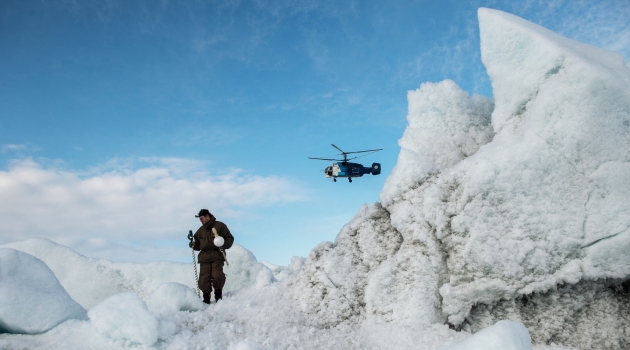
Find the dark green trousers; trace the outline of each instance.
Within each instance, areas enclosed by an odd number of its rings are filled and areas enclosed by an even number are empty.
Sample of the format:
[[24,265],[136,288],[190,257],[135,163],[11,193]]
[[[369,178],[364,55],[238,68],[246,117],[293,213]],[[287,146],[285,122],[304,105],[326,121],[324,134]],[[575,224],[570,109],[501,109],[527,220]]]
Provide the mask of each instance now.
[[214,288],[216,299],[220,299],[222,295],[222,290],[225,283],[226,279],[225,275],[223,271],[223,262],[217,261],[218,262],[206,263],[201,263],[200,266],[199,287],[204,293],[204,301],[207,295],[209,301],[209,296]]

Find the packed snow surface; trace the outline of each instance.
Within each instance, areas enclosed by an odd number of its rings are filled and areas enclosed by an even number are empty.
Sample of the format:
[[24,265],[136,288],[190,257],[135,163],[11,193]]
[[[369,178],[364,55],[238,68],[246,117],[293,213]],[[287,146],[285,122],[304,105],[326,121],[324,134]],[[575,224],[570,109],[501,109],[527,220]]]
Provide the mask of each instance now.
[[206,306],[193,289],[181,284],[170,282],[161,285],[150,294],[147,302],[149,309],[155,314],[161,316],[174,314],[178,311],[196,311],[203,310]]
[[[0,247],[12,248],[32,255],[44,261],[53,272],[71,297],[85,308],[89,309],[113,294],[129,291],[134,291],[144,299],[159,286],[164,283],[173,282],[195,288],[195,280],[192,259],[190,263],[182,263],[163,261],[144,264],[119,263],[101,259],[94,259],[83,256],[64,246],[43,238],[36,238],[0,245]],[[254,282],[260,285],[267,285],[276,280],[272,272],[262,264],[257,261],[251,252],[236,243],[227,253],[230,265],[225,267],[225,273],[230,276],[224,288],[226,292],[239,289]]]
[[28,254],[8,248],[0,248],[0,332],[33,334],[42,333],[69,319],[85,319],[85,310],[69,296],[60,284],[51,270],[40,260]]
[[132,345],[136,343],[144,345],[152,345],[158,340],[159,334],[159,322],[155,316],[149,312],[143,301],[134,292],[127,292],[114,295],[106,299],[88,312],[90,322],[96,331],[122,345]]
[[0,348],[89,348],[96,349],[141,348],[276,349],[293,348],[316,349],[438,349],[484,348],[531,349],[530,337],[540,344],[533,349],[562,349],[554,341],[580,348],[624,349],[630,347],[630,307],[628,285],[630,266],[630,70],[618,54],[567,39],[529,22],[501,11],[479,9],[482,58],[492,82],[495,99],[467,94],[452,81],[424,84],[409,93],[408,126],[400,142],[399,159],[381,192],[380,202],[363,206],[332,242],[323,242],[313,249],[307,259],[295,258],[287,268],[258,263],[252,253],[237,245],[228,251],[227,290],[223,300],[206,307],[197,302],[191,264],[163,262],[148,264],[124,264],[87,258],[46,240],[28,240],[3,246],[36,256],[47,264],[71,297],[88,309],[89,320],[70,320],[38,336],[10,335],[0,336]]
[[528,331],[522,323],[508,320],[503,320],[474,334],[470,337],[458,343],[441,347],[439,350],[532,350],[532,346],[530,336]]

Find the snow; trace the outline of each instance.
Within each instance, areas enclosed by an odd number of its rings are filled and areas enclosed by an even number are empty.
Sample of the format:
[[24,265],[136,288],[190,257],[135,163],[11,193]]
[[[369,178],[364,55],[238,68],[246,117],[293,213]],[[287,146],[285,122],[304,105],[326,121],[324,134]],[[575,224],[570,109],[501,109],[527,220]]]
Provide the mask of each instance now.
[[441,347],[440,350],[531,350],[532,346],[530,336],[528,331],[522,323],[508,320],[502,320],[493,325],[482,330],[476,333],[470,337],[458,343]]
[[[493,111],[483,99],[463,95],[452,82],[428,83],[409,95],[409,125],[400,143],[402,149],[398,162],[381,195],[381,202],[391,214],[392,225],[408,238],[427,242],[430,256],[447,255],[446,264],[435,263],[434,276],[449,279],[438,288],[443,299],[441,307],[452,324],[461,324],[473,305],[548,290],[561,283],[575,283],[583,278],[626,278],[630,273],[630,203],[627,199],[630,192],[630,89],[630,73],[620,55],[567,39],[517,17],[495,10],[479,9],[482,56],[491,78],[496,99]],[[455,139],[453,130],[469,130],[468,142],[457,144],[433,143],[445,137]],[[483,121],[491,116],[494,135],[490,137]],[[432,297],[436,290],[429,290],[426,297]],[[447,108],[449,102],[459,107]],[[461,152],[462,145],[471,145]]]
[[223,291],[229,291],[243,287],[254,283],[258,286],[265,286],[277,281],[271,270],[261,263],[257,261],[253,253],[239,245],[235,244],[226,252],[229,266],[224,266],[225,275],[229,276]]
[[450,79],[439,83],[423,83],[419,89],[408,92],[408,125],[399,143],[401,150],[397,162],[380,195],[381,203],[387,207],[400,195],[424,180],[430,175],[451,167],[458,162],[476,152],[480,146],[489,142],[494,135],[490,118],[493,108],[493,100],[479,95],[470,96]]
[[75,318],[84,320],[86,311],[70,297],[59,283],[50,269],[40,260],[28,254],[8,248],[0,248],[0,332],[33,334],[42,333],[69,319]]
[[161,285],[150,294],[148,299],[147,304],[152,313],[158,316],[170,315],[174,314],[178,311],[197,311],[205,309],[205,305],[197,295],[195,290],[187,286],[177,283],[170,282]]
[[148,264],[125,264],[87,258],[43,238],[3,245],[33,255],[47,264],[71,297],[88,310],[89,320],[69,320],[40,335],[7,335],[0,337],[0,348],[48,348],[50,343],[63,348],[115,349],[133,347],[168,349],[203,348],[214,349],[357,348],[437,349],[482,348],[523,349],[533,349],[599,348],[624,349],[630,344],[630,285],[630,71],[620,55],[562,37],[530,22],[500,11],[478,9],[482,58],[492,82],[494,99],[467,94],[451,80],[424,84],[409,93],[408,127],[399,142],[402,151],[381,193],[380,202],[363,206],[332,242],[320,242],[306,259],[295,257],[287,268],[258,262],[252,253],[237,244],[229,250],[225,299],[207,306],[198,303],[191,264],[164,262]]
[[158,341],[160,327],[159,322],[156,317],[151,314],[142,300],[134,292],[127,292],[114,295],[106,299],[90,310],[88,313],[91,325],[100,333],[124,346],[134,344],[151,345]]
[[289,265],[290,266],[281,266],[269,263],[270,262],[263,262],[261,263],[271,270],[273,274],[277,281],[281,281],[299,272],[304,264],[305,258],[296,256],[293,256]]
[[[482,58],[493,84],[495,100],[466,94],[451,81],[422,84],[418,90],[409,93],[408,126],[400,142],[400,156],[380,195],[381,202],[361,209],[333,243],[322,243],[311,252],[295,290],[304,312],[317,314],[325,326],[340,324],[353,317],[368,320],[380,318],[401,326],[418,327],[447,322],[455,328],[476,331],[503,318],[522,320],[538,344],[561,340],[567,345],[624,348],[629,338],[615,329],[630,329],[629,304],[625,293],[630,267],[630,73],[620,55],[561,37],[523,19],[495,10],[479,9]],[[554,312],[547,312],[537,305],[549,306]]]
[[[44,261],[57,277],[70,296],[85,308],[90,309],[108,297],[115,294],[128,291],[133,291],[146,300],[148,295],[163,283],[173,282],[185,285],[191,288],[195,288],[194,271],[192,263],[181,263],[166,261],[162,261],[145,264],[119,263],[106,260],[89,258],[81,255],[64,246],[43,238],[36,238],[0,245],[0,247],[13,248],[30,254]],[[224,288],[225,292],[242,288],[254,281],[263,285],[271,283],[274,278],[270,270],[256,260],[251,252],[236,243],[226,253],[231,266],[225,266],[225,272],[229,277]]]
[[[427,220],[436,226],[435,237],[443,242],[443,248],[450,254],[446,264],[450,280],[440,288],[444,310],[453,324],[461,323],[472,305],[537,292],[544,292],[561,283],[575,283],[582,279],[625,278],[630,275],[630,204],[628,200],[630,167],[630,73],[620,55],[564,38],[515,16],[494,10],[479,9],[482,57],[492,81],[496,101],[491,120],[496,134],[492,141],[436,181],[433,206]],[[607,247],[616,246],[618,254],[611,254]]]

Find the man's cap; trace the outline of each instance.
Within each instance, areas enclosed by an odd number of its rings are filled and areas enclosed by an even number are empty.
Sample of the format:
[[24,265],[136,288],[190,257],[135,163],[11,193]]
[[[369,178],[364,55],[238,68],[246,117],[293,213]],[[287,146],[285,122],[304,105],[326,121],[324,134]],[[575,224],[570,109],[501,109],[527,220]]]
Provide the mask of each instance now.
[[195,215],[196,218],[197,216],[197,218],[201,216],[209,216],[211,215],[208,209],[201,209],[198,214],[199,215]]

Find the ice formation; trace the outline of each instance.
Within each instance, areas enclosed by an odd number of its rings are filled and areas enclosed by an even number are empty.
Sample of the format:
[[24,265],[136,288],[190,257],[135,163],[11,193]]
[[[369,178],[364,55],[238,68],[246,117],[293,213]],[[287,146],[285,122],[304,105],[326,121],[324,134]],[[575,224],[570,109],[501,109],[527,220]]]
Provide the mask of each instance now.
[[482,330],[476,333],[472,336],[460,342],[442,347],[438,350],[531,350],[532,346],[530,336],[528,330],[522,323],[508,320],[502,320],[493,325]]
[[[447,322],[453,326],[476,331],[503,318],[522,319],[537,343],[561,342],[568,345],[622,348],[630,345],[630,324],[628,280],[630,273],[630,73],[621,55],[567,39],[518,17],[495,10],[479,9],[482,58],[491,79],[495,100],[466,94],[451,81],[425,84],[409,94],[408,128],[400,141],[400,157],[381,194],[381,202],[360,210],[332,244],[320,244],[306,260],[303,276],[295,284],[312,290],[298,297],[305,311],[320,313],[327,324],[340,323],[353,316],[385,318],[403,326]],[[557,312],[549,313],[535,305],[545,305]]]
[[482,58],[492,82],[496,105],[491,118],[496,134],[492,142],[439,178],[436,197],[447,202],[431,209],[438,214],[432,217],[435,236],[448,254],[446,265],[450,279],[440,287],[444,310],[453,324],[461,324],[473,304],[512,298],[534,292],[545,292],[562,283],[574,284],[583,279],[626,278],[630,275],[630,143],[630,72],[620,55],[567,39],[515,16],[482,8],[479,12]]
[[197,311],[205,309],[206,305],[197,295],[194,289],[178,283],[170,282],[161,285],[152,292],[149,296],[147,303],[148,308],[151,310],[153,314],[160,316],[173,314],[179,311]]
[[86,311],[70,297],[59,283],[52,271],[40,260],[28,254],[16,250],[5,248],[0,248],[0,333],[6,332],[15,333],[33,334],[42,333],[69,319],[85,319]]
[[[61,284],[72,298],[85,308],[89,309],[112,295],[123,292],[134,291],[144,299],[159,286],[168,282],[178,283],[194,288],[195,284],[192,263],[181,263],[162,261],[144,264],[119,263],[101,259],[94,259],[83,256],[64,246],[43,238],[36,238],[0,245],[0,247],[12,248],[32,255],[44,261],[55,274]],[[251,252],[239,245],[235,245],[227,251],[230,266],[225,266],[225,272],[230,276],[224,288],[226,292],[239,289],[253,282],[263,285],[269,284],[275,279],[271,271],[262,264],[258,263]]]
[[158,319],[152,314],[148,310],[144,302],[140,299],[136,293],[130,292],[126,292],[113,295],[92,308],[88,313],[92,326],[100,333],[122,345],[128,345],[141,344],[145,346],[151,345],[158,341],[160,326]]

